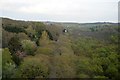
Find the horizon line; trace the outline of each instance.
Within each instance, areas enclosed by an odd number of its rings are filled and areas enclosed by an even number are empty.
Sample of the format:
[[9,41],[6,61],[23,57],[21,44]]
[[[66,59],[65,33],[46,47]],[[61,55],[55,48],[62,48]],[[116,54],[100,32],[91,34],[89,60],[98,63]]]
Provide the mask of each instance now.
[[1,16],[0,17],[1,18],[5,18],[13,20],[21,21],[32,22],[49,22],[53,23],[51,22],[56,23],[76,23],[80,24],[91,23],[118,23],[118,20],[117,22],[111,21],[99,21],[87,22],[83,22],[71,21],[60,21],[48,20],[31,20],[19,19],[9,17]]

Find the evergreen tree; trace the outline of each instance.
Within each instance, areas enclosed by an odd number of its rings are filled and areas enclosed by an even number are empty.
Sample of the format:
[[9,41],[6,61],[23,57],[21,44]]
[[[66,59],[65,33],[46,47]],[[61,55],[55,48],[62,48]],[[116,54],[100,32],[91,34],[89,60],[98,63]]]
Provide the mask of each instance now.
[[45,46],[49,44],[50,42],[50,40],[47,32],[45,31],[43,31],[41,37],[39,41],[39,45],[41,46]]

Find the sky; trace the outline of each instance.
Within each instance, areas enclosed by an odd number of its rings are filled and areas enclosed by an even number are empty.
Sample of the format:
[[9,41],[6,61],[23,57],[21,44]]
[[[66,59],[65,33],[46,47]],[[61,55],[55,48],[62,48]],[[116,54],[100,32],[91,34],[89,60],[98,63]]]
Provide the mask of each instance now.
[[2,17],[6,17],[18,20],[35,21],[46,21],[63,22],[76,22],[80,23],[95,22],[117,22],[118,20],[118,1],[120,0],[0,0],[0,16]]

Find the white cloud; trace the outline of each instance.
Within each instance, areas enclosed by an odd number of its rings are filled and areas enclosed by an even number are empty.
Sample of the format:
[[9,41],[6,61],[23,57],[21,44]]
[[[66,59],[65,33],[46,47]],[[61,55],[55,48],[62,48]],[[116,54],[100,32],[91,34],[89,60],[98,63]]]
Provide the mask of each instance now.
[[[0,10],[4,11],[3,12],[3,16],[13,17],[15,18],[19,18],[20,15],[22,16],[20,18],[25,19],[29,19],[34,20],[39,18],[34,17],[32,17],[37,15],[38,17],[40,16],[43,18],[38,20],[44,20],[67,21],[75,21],[79,22],[86,21],[117,21],[117,2],[120,0],[3,0],[1,1]],[[30,18],[26,17],[26,15],[30,17],[32,18]],[[9,11],[9,15],[8,13]],[[18,17],[16,17],[17,15]]]

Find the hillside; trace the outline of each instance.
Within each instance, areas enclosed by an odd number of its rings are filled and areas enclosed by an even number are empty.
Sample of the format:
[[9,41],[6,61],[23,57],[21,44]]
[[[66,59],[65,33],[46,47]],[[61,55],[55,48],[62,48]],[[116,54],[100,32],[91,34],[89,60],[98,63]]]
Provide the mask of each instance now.
[[[56,78],[97,78],[114,79],[119,80],[120,72],[120,57],[119,53],[120,49],[118,48],[119,42],[119,33],[117,23],[69,23],[47,22],[23,21],[18,20],[14,20],[6,18],[2,18],[2,71],[3,69],[2,76],[4,78]],[[63,30],[67,30],[66,32]]]

